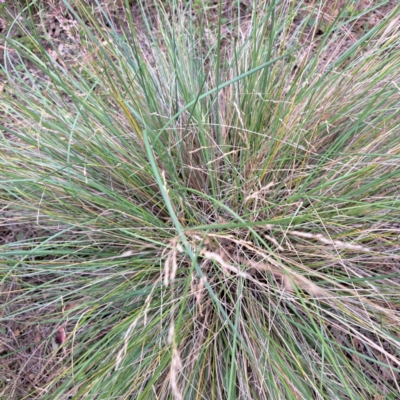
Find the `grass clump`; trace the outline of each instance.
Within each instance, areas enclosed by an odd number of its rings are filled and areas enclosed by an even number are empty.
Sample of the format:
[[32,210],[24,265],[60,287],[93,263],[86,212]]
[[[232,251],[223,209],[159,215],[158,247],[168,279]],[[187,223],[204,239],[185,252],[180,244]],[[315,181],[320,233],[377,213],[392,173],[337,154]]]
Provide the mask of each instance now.
[[126,5],[117,20],[101,2],[64,2],[75,23],[76,46],[81,46],[79,58],[66,61],[59,47],[48,45],[36,30],[30,34],[35,51],[6,36],[4,47],[12,50],[3,71],[8,83],[0,98],[4,118],[1,127],[1,219],[9,239],[1,245],[2,324],[38,325],[42,334],[21,348],[11,338],[1,355],[4,361],[25,353],[34,375],[21,373],[10,391],[34,398],[165,398],[350,399],[395,398],[399,390],[399,226],[400,82],[398,76],[400,56],[399,8],[349,42],[347,29],[369,10],[329,14],[321,2],[256,2],[245,15],[238,2],[228,9],[221,2],[213,13],[193,10],[190,2],[159,3]]

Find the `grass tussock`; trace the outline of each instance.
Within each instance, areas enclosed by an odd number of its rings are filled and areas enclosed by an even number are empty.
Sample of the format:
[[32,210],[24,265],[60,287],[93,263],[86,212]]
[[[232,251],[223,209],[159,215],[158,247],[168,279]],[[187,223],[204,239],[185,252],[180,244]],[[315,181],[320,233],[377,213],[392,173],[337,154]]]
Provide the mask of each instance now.
[[[73,57],[41,36],[36,28],[28,32],[30,47],[5,35],[4,89],[0,94],[1,121],[0,203],[4,240],[0,248],[1,305],[4,373],[16,380],[0,387],[4,394],[20,398],[167,399],[360,399],[395,398],[400,391],[399,296],[400,200],[399,196],[400,114],[400,53],[399,6],[355,38],[347,33],[351,26],[369,13],[351,6],[352,1],[330,14],[322,2],[258,2],[245,9],[240,4],[214,6],[192,2],[121,3],[117,19],[102,2],[74,1],[66,4],[71,21],[69,33],[80,56]],[[27,358],[18,376],[12,376],[12,364],[18,356]],[[20,347],[17,340],[35,326],[39,333]],[[33,19],[33,9],[27,8],[20,15]]]

